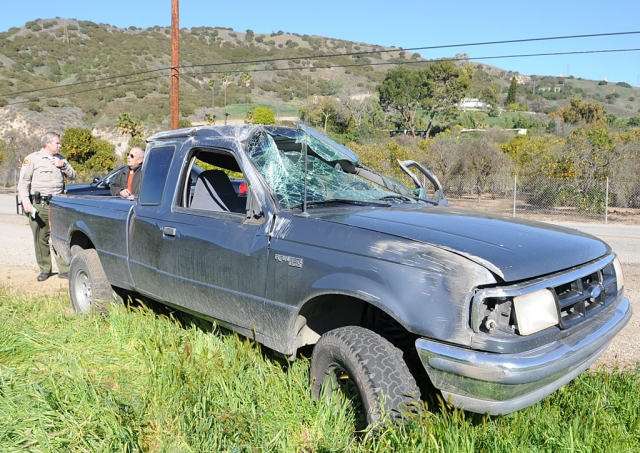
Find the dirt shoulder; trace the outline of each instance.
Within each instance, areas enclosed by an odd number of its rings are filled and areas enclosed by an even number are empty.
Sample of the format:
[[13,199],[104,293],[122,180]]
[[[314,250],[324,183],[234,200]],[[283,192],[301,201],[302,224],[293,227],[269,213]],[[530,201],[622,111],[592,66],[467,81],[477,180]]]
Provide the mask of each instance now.
[[12,291],[35,295],[68,295],[68,280],[58,278],[54,275],[44,282],[38,282],[36,279],[39,271],[31,267],[7,265],[3,265],[3,274],[0,278],[0,284]]

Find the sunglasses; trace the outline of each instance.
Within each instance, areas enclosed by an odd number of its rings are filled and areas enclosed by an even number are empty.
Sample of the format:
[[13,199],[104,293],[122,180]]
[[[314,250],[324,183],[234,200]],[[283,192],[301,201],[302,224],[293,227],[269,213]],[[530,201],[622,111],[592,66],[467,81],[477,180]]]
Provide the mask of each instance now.
[[132,154],[128,154],[128,157],[133,158],[137,157],[136,156]]

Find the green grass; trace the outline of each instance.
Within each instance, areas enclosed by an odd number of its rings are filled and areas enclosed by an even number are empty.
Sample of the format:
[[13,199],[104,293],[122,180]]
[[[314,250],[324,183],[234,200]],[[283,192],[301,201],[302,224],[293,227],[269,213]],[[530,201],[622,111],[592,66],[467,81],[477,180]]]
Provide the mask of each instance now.
[[505,417],[484,417],[439,407],[423,408],[401,425],[388,424],[359,436],[354,436],[349,412],[345,405],[316,402],[309,396],[308,363],[304,358],[290,364],[245,338],[223,331],[208,323],[182,315],[174,317],[143,308],[114,308],[108,316],[79,317],[72,314],[67,296],[33,297],[0,289],[0,452],[334,452],[417,452],[584,452],[640,451],[640,369],[589,372],[536,405]]

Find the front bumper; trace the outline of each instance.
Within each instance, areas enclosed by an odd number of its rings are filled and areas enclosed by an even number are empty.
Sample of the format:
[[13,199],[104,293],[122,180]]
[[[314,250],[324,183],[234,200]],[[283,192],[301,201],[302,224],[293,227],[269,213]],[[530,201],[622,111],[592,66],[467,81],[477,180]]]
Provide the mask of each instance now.
[[416,347],[422,362],[434,386],[441,391],[445,400],[455,406],[473,412],[495,415],[510,413],[536,403],[573,379],[585,370],[605,351],[613,337],[627,324],[633,312],[627,298],[622,298],[619,303],[604,310],[591,322],[586,322],[568,336],[533,350],[511,354],[490,353],[466,349],[421,338],[416,341]]

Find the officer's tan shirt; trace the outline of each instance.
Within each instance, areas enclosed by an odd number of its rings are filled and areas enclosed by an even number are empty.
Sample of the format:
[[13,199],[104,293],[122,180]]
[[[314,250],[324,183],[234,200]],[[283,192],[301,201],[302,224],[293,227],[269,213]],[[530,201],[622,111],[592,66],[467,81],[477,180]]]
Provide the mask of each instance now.
[[[26,157],[21,168],[20,177],[18,185],[18,191],[21,202],[27,204],[31,203],[29,199],[29,195],[39,191],[42,196],[52,195],[61,193],[64,187],[64,176],[73,181],[76,177],[76,172],[61,154],[51,155],[42,149],[31,154]],[[55,167],[50,159],[56,156],[67,164],[62,168]]]

